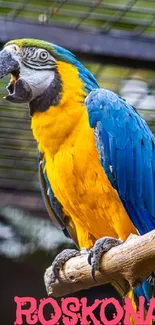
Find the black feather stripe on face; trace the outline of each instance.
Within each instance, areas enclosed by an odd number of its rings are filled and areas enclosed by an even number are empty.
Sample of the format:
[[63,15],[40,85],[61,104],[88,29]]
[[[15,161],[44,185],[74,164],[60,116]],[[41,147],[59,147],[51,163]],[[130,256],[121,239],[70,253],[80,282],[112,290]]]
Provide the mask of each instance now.
[[40,70],[44,69],[45,70],[50,70],[54,68],[55,68],[55,60],[49,52],[44,49],[32,47],[26,47],[22,49],[22,63],[27,67],[31,69]]
[[33,63],[33,65],[26,62],[22,61],[23,65],[29,68],[30,69],[40,71],[40,70],[49,71],[54,71],[56,67],[55,63],[54,62],[52,66],[51,64],[48,68],[47,65],[41,65],[43,66],[37,65]]
[[44,112],[49,109],[50,106],[57,106],[59,103],[61,99],[62,89],[62,82],[59,74],[56,69],[54,79],[49,86],[44,92],[41,96],[39,96],[34,99],[29,103],[30,113],[30,114],[32,117],[35,112]]

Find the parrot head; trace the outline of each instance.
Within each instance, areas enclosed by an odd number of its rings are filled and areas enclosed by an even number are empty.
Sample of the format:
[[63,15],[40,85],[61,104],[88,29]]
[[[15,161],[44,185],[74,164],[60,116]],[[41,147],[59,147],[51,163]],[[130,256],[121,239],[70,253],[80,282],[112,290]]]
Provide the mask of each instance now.
[[[65,76],[62,76],[58,68],[58,62],[64,62],[74,67],[78,72],[78,74],[82,81],[86,92],[87,93],[98,86],[96,80],[93,76],[75,57],[71,52],[57,45],[45,41],[30,39],[21,39],[17,40],[13,40],[5,44],[4,48],[0,53],[0,79],[11,72],[11,79],[9,84],[7,87],[8,94],[5,99],[15,103],[29,103],[31,109],[31,113],[33,113],[33,108],[38,106],[38,111],[40,108],[45,111],[51,104],[56,105],[60,99],[63,88],[63,84],[62,79],[69,78],[71,74],[65,70]],[[42,100],[42,105],[40,105],[40,100]]]

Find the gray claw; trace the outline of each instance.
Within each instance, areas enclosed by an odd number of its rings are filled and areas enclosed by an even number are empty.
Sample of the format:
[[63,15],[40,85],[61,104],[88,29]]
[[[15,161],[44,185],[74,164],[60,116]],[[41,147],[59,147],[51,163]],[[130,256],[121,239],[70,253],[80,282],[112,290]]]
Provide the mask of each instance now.
[[151,286],[154,287],[155,287],[155,271],[153,271],[149,277],[148,280]]
[[89,252],[88,258],[88,262],[91,266],[91,275],[94,280],[95,281],[96,281],[95,277],[95,273],[98,269],[99,270],[100,261],[103,254],[110,250],[112,247],[117,246],[123,243],[122,242],[122,241],[118,239],[116,239],[112,237],[104,237],[100,239],[99,239],[96,241],[94,246]]
[[88,258],[88,262],[90,266],[91,264],[91,260],[93,256],[93,252],[91,248],[89,251]]
[[80,251],[79,251],[72,249],[66,249],[64,250],[56,256],[52,264],[52,270],[50,276],[50,278],[46,286],[47,291],[48,291],[48,287],[53,283],[55,282],[58,277],[59,279],[59,271],[70,258],[77,256],[81,254]]
[[92,264],[91,271],[91,275],[94,281],[97,282],[95,277],[95,273],[97,269],[94,264],[93,266]]
[[152,289],[152,296],[154,299],[155,295],[155,271],[153,271],[149,277],[148,280],[150,285]]

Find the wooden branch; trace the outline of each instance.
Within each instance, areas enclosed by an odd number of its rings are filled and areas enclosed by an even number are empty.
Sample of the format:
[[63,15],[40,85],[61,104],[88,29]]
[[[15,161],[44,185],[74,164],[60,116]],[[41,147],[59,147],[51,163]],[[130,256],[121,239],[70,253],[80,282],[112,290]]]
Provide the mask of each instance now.
[[[102,257],[100,269],[102,273],[96,272],[96,283],[91,277],[90,270],[90,266],[87,261],[88,255],[86,254],[73,258],[66,262],[63,268],[59,274],[60,276],[58,280],[47,288],[47,292],[49,296],[60,297],[64,295],[71,294],[77,291],[100,285],[105,284],[114,280],[123,279],[129,283],[131,287],[135,287],[142,283],[142,281],[148,277],[153,270],[155,270],[155,230],[154,230],[142,236],[130,235],[128,239],[121,245],[113,248],[109,251]],[[50,278],[51,266],[45,271],[45,284],[49,283]]]

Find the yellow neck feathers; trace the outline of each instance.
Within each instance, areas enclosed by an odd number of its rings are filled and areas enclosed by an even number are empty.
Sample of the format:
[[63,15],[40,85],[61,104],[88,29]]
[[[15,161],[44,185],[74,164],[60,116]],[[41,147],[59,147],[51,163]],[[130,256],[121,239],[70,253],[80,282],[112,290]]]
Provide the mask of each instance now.
[[[67,63],[58,61],[57,64],[58,73],[60,74],[61,78],[63,91],[61,95],[61,100],[57,106],[50,106],[48,110],[44,112],[36,112],[33,116],[31,125],[34,137],[39,144],[39,148],[41,152],[44,152],[45,148],[49,150],[51,155],[53,155],[58,151],[60,146],[64,143],[66,138],[72,133],[75,127],[82,116],[84,114],[88,120],[85,106],[84,105],[84,99],[86,94],[84,90],[84,86],[81,79],[79,78],[77,69],[71,65]],[[88,121],[87,122],[89,127]]]

